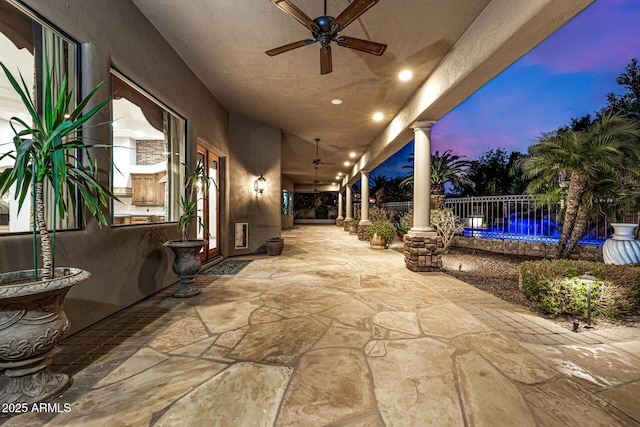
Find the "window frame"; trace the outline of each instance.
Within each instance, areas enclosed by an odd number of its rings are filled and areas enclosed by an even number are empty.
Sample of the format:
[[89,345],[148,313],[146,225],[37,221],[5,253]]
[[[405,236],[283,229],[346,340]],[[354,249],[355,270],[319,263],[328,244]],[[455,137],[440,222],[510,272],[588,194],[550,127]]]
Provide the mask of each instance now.
[[[188,127],[188,120],[173,109],[169,107],[161,101],[155,96],[114,67],[110,67],[110,87],[111,93],[115,95],[114,88],[114,76],[146,99],[154,104],[166,113],[181,122],[182,132],[182,141],[175,143],[168,138],[167,134],[163,131],[166,142],[165,148],[171,150],[176,145],[179,150],[178,171],[179,184],[182,188],[185,172],[184,164],[186,164]],[[156,225],[166,223],[177,223],[181,212],[179,205],[179,200],[171,200],[169,196],[170,192],[169,187],[172,181],[167,182],[165,193],[166,199],[164,205],[165,212],[165,221],[131,224],[116,224],[114,220],[116,216],[116,205],[120,202],[111,200],[111,219],[110,223],[112,227],[126,227],[134,225],[141,226]],[[110,190],[114,190],[115,173],[118,173],[117,166],[114,156],[114,140],[115,136],[114,127],[114,116],[113,99],[111,105],[111,153]],[[167,161],[167,176],[170,169],[169,161]],[[184,190],[177,196],[183,196]]]
[[[81,43],[26,5],[16,0],[6,0],[7,4],[15,9],[33,22],[40,26],[40,30],[45,29],[51,32],[58,38],[66,43],[67,58],[71,58],[73,63],[71,67],[66,67],[66,72],[71,72],[72,76],[67,73],[67,85],[68,91],[73,91],[73,107],[77,106],[81,98],[79,90],[82,86],[81,65]],[[75,211],[68,211],[67,220],[73,224],[68,227],[56,225],[56,232],[78,231],[83,228],[84,211],[81,203],[77,203]],[[35,71],[44,69],[46,64],[42,64],[43,53],[41,43],[33,41],[33,67]],[[38,107],[42,101],[42,73],[34,81],[36,91],[32,95]],[[34,233],[32,229],[19,231],[0,231],[0,236],[14,236]],[[47,211],[45,215],[53,217],[55,206],[47,205]],[[84,154],[81,149],[75,155],[81,160]],[[32,210],[30,206],[24,205],[21,210]],[[49,232],[54,229],[53,225],[48,223]],[[78,194],[75,190],[72,195],[78,200]],[[40,47],[40,51],[36,51],[36,47]],[[10,67],[12,64],[4,64]],[[10,69],[13,74],[15,70]]]

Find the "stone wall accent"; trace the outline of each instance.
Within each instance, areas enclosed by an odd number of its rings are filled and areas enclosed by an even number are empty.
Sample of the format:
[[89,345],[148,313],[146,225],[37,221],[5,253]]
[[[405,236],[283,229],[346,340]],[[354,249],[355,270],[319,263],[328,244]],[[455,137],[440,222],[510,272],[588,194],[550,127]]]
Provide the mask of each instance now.
[[366,225],[358,225],[358,231],[357,236],[358,234],[358,239],[362,241],[366,241],[367,239],[367,235],[366,237],[367,230],[370,226],[370,224]]
[[442,261],[441,257],[443,250],[443,244],[442,240],[439,236],[419,237],[412,237],[406,234],[403,236],[404,248],[404,252],[406,267],[410,270],[417,272],[438,271],[442,268]]
[[[517,255],[523,255],[542,258],[552,259],[556,257],[556,251],[557,245],[538,242],[527,242],[511,240],[495,239],[485,239],[460,236],[456,236],[451,246],[462,247],[487,251],[490,252]],[[603,261],[602,248],[593,246],[578,246],[570,258],[593,261]]]

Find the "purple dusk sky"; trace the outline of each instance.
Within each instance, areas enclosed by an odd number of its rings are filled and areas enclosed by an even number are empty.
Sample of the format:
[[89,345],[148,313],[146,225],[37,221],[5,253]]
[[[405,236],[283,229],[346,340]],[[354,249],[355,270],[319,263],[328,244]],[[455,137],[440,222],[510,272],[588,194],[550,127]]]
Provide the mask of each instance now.
[[[454,154],[474,160],[487,150],[493,148],[524,152],[542,133],[552,131],[570,122],[571,118],[578,118],[598,110],[606,104],[606,95],[611,92],[622,93],[624,89],[615,82],[632,58],[640,58],[640,0],[598,0],[592,5],[437,122],[432,129],[432,152],[452,149]],[[412,142],[372,172],[371,176],[379,175],[396,176],[405,174],[407,170],[402,168],[413,149]]]

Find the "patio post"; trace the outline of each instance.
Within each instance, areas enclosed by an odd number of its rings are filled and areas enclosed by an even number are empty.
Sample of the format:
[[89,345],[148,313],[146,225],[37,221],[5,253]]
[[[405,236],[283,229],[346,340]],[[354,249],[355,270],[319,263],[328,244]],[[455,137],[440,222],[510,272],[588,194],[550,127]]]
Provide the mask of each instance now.
[[339,226],[343,226],[344,224],[343,209],[343,200],[342,193],[341,189],[339,189],[338,194],[338,215],[336,219],[336,225]]
[[442,268],[441,256],[443,248],[442,240],[431,226],[430,221],[430,188],[431,166],[430,132],[434,121],[417,121],[412,126],[415,135],[414,142],[414,191],[413,226],[403,238],[403,245],[406,267],[411,270],[419,272],[428,271],[436,271]]
[[358,240],[366,240],[366,234],[367,228],[371,225],[371,221],[369,219],[369,171],[362,170],[361,173],[361,219],[358,225]]
[[431,164],[431,156],[430,131],[435,121],[417,121],[412,126],[415,135],[414,140],[414,173],[413,184],[414,188],[413,219],[413,227],[409,230],[408,234],[413,237],[433,236],[437,234],[430,224],[430,186]]
[[352,208],[352,192],[351,187],[348,183],[345,190],[346,194],[346,209],[344,223],[344,227],[345,231],[348,231],[349,227],[348,222],[349,224],[349,221],[353,220],[352,213],[353,213]]

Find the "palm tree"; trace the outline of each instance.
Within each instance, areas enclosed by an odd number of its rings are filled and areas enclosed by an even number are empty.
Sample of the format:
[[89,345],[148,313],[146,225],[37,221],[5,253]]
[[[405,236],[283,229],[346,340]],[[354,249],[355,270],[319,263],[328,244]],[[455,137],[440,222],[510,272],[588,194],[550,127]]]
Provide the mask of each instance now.
[[370,193],[372,197],[376,198],[376,204],[378,204],[382,201],[380,200],[384,193],[384,188],[387,183],[390,179],[385,175],[378,175],[372,176],[369,180],[371,189]]
[[[598,195],[598,188],[602,188],[602,182],[607,180],[612,184],[623,182],[640,182],[640,146],[637,141],[640,136],[640,126],[638,122],[629,120],[623,115],[612,113],[606,113],[583,130],[579,131],[566,127],[542,136],[537,143],[529,147],[529,157],[524,161],[523,170],[532,180],[528,187],[530,194],[545,190],[548,196],[558,198],[566,194],[566,204],[561,235],[556,253],[559,258],[568,258],[586,231],[588,219],[595,209],[594,201]],[[568,187],[561,180],[569,180]]]
[[[473,187],[475,183],[467,177],[467,170],[472,163],[460,156],[453,155],[451,149],[444,151],[441,157],[438,151],[431,155],[431,174],[430,178],[431,184],[431,195],[436,197],[436,205],[432,208],[438,209],[445,192],[445,183],[450,182],[457,190],[466,185]],[[402,187],[409,185],[413,185],[413,171],[401,183]],[[413,163],[413,153],[408,158],[409,163]],[[410,165],[405,168],[413,169],[413,166]]]

